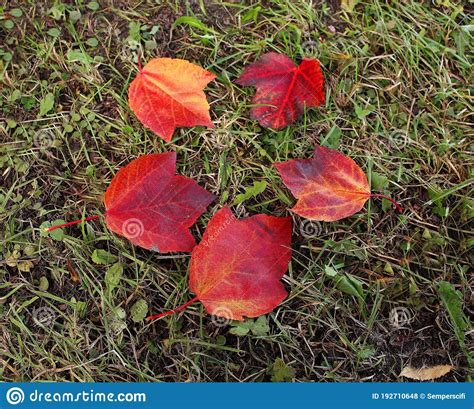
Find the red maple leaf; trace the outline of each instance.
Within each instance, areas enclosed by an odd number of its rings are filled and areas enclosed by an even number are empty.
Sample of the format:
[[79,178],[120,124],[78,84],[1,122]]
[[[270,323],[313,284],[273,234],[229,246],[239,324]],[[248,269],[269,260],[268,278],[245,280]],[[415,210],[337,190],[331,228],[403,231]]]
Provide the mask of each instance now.
[[113,231],[125,237],[138,246],[163,253],[172,252],[187,252],[192,250],[196,243],[194,238],[188,230],[211,202],[215,200],[215,196],[201,187],[193,180],[184,176],[175,175],[176,167],[176,153],[172,152],[145,155],[136,159],[123,168],[116,174],[106,192],[104,201],[107,211],[105,215],[107,226]]
[[305,58],[298,67],[287,56],[271,52],[264,55],[256,62],[247,67],[236,82],[243,86],[255,86],[257,90],[252,102],[256,106],[251,109],[251,118],[258,120],[262,126],[277,129],[284,127],[292,123],[303,114],[305,107],[314,107],[325,103],[324,80],[318,60]]
[[383,195],[371,193],[369,184],[366,176],[362,169],[350,158],[335,150],[321,146],[317,146],[313,158],[309,159],[296,159],[276,164],[275,165],[282,178],[284,183],[298,200],[292,211],[301,216],[309,219],[321,221],[335,221],[352,215],[362,209],[366,201],[371,197],[383,197],[395,204],[400,212],[400,206],[391,199]]
[[152,60],[141,69],[138,75],[132,82],[129,89],[129,106],[144,125],[166,141],[170,141],[176,127],[187,127],[201,125],[213,128],[209,113],[209,107],[203,89],[208,83],[214,79],[215,75],[190,62],[181,59],[157,58]]
[[189,287],[197,296],[185,304],[171,311],[159,314],[148,319],[158,318],[178,311],[197,301],[201,301],[209,313],[226,319],[241,320],[245,317],[256,317],[271,311],[288,295],[280,280],[287,270],[291,255],[291,241],[292,225],[290,217],[274,217],[261,214],[238,220],[234,216],[228,207],[224,207],[214,215],[208,224],[201,243],[194,248],[191,259]]

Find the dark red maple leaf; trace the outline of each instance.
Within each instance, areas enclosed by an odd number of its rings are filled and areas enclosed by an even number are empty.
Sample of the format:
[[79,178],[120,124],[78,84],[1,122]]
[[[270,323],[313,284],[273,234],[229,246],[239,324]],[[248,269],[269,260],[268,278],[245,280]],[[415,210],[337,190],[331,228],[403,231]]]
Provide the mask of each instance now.
[[284,127],[292,123],[301,116],[305,108],[318,106],[325,102],[324,79],[318,60],[305,58],[298,67],[287,56],[271,52],[264,55],[256,62],[247,67],[236,82],[243,86],[255,86],[257,90],[252,102],[256,106],[251,109],[251,118],[259,121],[262,126],[277,129]]
[[372,197],[381,197],[391,201],[401,212],[401,207],[392,199],[384,195],[371,193],[367,177],[361,168],[350,158],[335,150],[322,146],[317,146],[314,153],[314,157],[309,159],[295,159],[275,164],[278,171],[284,183],[298,200],[297,204],[292,208],[292,212],[309,219],[323,221],[335,221],[352,215],[361,210],[367,200]]
[[123,168],[116,174],[106,192],[104,201],[107,211],[105,215],[107,225],[113,231],[128,238],[131,242],[144,248],[158,251],[162,253],[183,251],[187,252],[192,250],[196,243],[194,238],[188,230],[211,202],[215,200],[215,196],[201,187],[193,180],[185,176],[175,175],[176,167],[176,153],[172,152],[158,154],[150,154],[139,157]]
[[[211,202],[215,200],[215,196],[201,187],[193,180],[185,176],[175,175],[176,167],[176,153],[172,152],[158,154],[150,154],[139,157],[120,170],[111,181],[104,198],[106,208],[105,219],[108,228],[120,235],[125,237],[134,244],[144,248],[162,253],[173,252],[190,252],[196,244],[194,238],[188,230]],[[46,228],[47,232],[60,228],[99,218],[100,214]]]

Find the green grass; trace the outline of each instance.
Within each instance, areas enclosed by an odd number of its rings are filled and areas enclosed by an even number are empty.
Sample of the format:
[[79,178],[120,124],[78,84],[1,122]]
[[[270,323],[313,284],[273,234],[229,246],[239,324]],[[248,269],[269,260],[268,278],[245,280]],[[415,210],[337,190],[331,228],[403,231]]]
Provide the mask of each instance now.
[[[463,349],[438,290],[438,282],[449,281],[460,292],[462,312],[472,320],[472,184],[472,15],[456,1],[435,2],[436,6],[412,2],[359,2],[352,12],[340,10],[336,3],[278,1],[260,2],[166,2],[153,6],[140,1],[117,9],[106,2],[61,6],[52,2],[0,2],[0,182],[0,380],[141,381],[268,381],[282,373],[298,381],[398,381],[401,368],[409,364],[416,367],[444,363],[456,366],[443,380],[466,381],[472,371],[472,332],[467,331]],[[47,221],[70,220],[103,212],[102,196],[116,171],[139,155],[173,149],[178,153],[178,173],[192,177],[219,197],[194,227],[193,233],[199,240],[212,213],[258,182],[266,182],[266,190],[232,207],[237,215],[257,214],[288,215],[294,200],[272,167],[272,162],[310,156],[314,145],[320,142],[351,156],[369,174],[374,191],[390,195],[405,208],[402,216],[386,203],[373,199],[361,213],[339,222],[317,224],[315,235],[301,234],[308,226],[295,216],[294,256],[284,282],[291,295],[267,317],[270,329],[262,334],[233,335],[232,325],[220,325],[197,303],[181,314],[152,323],[132,319],[133,305],[139,300],[147,301],[150,314],[176,307],[190,298],[187,283],[188,254],[162,255],[141,250],[108,231],[101,220],[70,228],[53,238],[42,234],[40,226]],[[142,47],[144,62],[156,56],[186,58],[219,76],[206,89],[215,129],[191,128],[178,130],[168,145],[143,127],[128,108],[126,89],[137,72],[138,44]],[[253,88],[242,88],[233,83],[244,67],[269,50],[283,53],[298,61],[305,55],[319,58],[324,68],[328,102],[281,132],[262,128],[248,117]],[[111,264],[99,264],[91,259],[96,248],[115,255],[124,272],[116,284],[107,273]],[[341,280],[360,283],[363,301],[341,284]],[[401,329],[393,325],[393,312],[408,313],[408,321]],[[40,116],[40,106],[50,92],[55,96],[52,109]],[[44,322],[37,324],[40,311],[46,311]]]

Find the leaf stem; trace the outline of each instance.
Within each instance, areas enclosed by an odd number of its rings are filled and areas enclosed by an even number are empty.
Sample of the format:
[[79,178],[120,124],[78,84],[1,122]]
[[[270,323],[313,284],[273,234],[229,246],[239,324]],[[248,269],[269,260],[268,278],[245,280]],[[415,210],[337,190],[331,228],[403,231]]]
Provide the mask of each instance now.
[[389,201],[395,206],[397,210],[401,213],[403,212],[403,210],[400,204],[399,205],[396,201],[389,197],[385,195],[381,194],[370,194],[370,197],[373,198],[381,198],[385,199]]
[[66,227],[77,224],[81,223],[86,222],[97,219],[101,217],[101,215],[92,215],[94,216],[90,216],[83,219],[80,219],[73,221],[46,228],[45,229],[46,232],[49,232],[59,228]]
[[185,309],[186,308],[190,305],[197,301],[198,301],[198,297],[195,297],[190,300],[182,305],[176,308],[162,313],[147,317],[146,319],[147,321],[151,321],[165,316],[170,315]]
[[141,58],[141,51],[140,48],[137,52],[137,59],[139,71],[141,73],[143,69],[142,67]]

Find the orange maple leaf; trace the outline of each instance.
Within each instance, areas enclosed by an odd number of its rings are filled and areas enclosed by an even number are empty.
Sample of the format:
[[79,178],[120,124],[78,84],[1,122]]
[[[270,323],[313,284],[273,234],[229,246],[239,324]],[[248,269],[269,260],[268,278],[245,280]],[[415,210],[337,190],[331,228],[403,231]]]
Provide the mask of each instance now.
[[176,127],[187,127],[201,125],[213,128],[209,113],[209,105],[202,89],[215,78],[214,74],[196,65],[181,59],[157,58],[152,60],[142,68],[137,76],[132,82],[129,89],[129,106],[143,124],[166,141],[170,141]]

